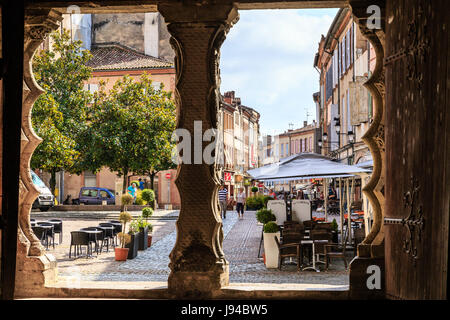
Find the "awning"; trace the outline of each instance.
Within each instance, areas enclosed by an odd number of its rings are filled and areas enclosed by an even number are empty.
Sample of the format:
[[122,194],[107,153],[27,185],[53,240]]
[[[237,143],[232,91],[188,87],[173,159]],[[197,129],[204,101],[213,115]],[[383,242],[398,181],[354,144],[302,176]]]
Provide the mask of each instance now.
[[277,163],[246,171],[251,175],[253,179],[260,180],[277,180],[284,181],[315,178],[327,178],[350,177],[358,175],[361,173],[369,173],[372,171],[356,166],[348,165],[333,161],[329,158],[315,153],[301,153],[282,159]]

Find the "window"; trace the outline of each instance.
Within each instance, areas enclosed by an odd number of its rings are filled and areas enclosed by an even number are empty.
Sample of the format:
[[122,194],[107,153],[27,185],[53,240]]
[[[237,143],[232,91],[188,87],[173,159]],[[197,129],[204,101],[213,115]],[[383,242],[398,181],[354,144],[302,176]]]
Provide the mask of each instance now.
[[100,194],[102,198],[111,198],[110,194],[107,192],[103,190],[100,190]]
[[96,180],[96,174],[95,174],[90,171],[85,171],[84,174],[84,186],[87,187],[96,187],[97,185]]
[[160,90],[161,88],[161,82],[152,81],[152,86],[154,89],[155,90]]
[[286,152],[286,156],[290,155],[289,154],[289,146],[287,142],[285,145]]
[[281,144],[281,149],[280,156],[283,157],[284,155],[284,143]]
[[93,189],[86,189],[82,191],[82,196],[87,197],[97,197],[98,193],[98,191]]
[[312,143],[312,137],[309,137],[309,151],[312,151],[313,148]]

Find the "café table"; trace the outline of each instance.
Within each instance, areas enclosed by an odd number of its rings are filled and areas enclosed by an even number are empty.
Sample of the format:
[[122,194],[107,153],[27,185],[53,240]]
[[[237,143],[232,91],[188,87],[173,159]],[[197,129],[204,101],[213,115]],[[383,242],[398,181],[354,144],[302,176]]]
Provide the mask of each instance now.
[[[83,229],[78,230],[89,234],[89,241],[95,243],[95,250],[97,253],[98,256],[98,245],[97,236],[103,232],[104,231],[83,228]],[[92,257],[93,256],[88,254],[88,257]]]
[[311,245],[312,247],[312,266],[309,266],[302,269],[302,271],[309,270],[313,270],[317,272],[321,272],[320,271],[317,267],[316,269],[316,263],[324,263],[321,261],[316,261],[315,252],[315,244],[318,243],[328,243],[328,240],[320,240],[304,239],[306,240],[301,240],[301,244],[304,245]]

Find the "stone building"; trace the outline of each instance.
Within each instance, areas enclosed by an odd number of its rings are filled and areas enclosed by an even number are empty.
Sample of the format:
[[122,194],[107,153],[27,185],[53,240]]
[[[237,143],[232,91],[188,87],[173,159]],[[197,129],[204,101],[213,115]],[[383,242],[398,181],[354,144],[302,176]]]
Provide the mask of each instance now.
[[[260,153],[262,157],[262,161],[261,165],[264,165],[278,162],[282,159],[295,154],[306,152],[319,153],[317,142],[319,135],[319,127],[314,119],[310,125],[305,120],[302,128],[293,129],[289,129],[282,133],[274,136],[264,136],[261,144],[260,145]],[[276,191],[289,191],[291,186],[293,186],[307,182],[303,180],[296,180],[289,183],[286,181],[267,181],[264,183],[267,188],[272,188]]]
[[[136,79],[145,73],[149,73],[155,87],[163,86],[166,91],[173,92],[175,88],[175,70],[173,62],[174,53],[168,42],[169,36],[163,17],[156,12],[148,13],[122,14],[64,14],[60,26],[69,31],[73,40],[81,40],[83,49],[91,50],[92,58],[87,64],[93,69],[92,78],[85,84],[85,89],[94,92],[98,89],[100,80],[106,82],[106,90],[111,89],[116,81],[126,75]],[[86,171],[79,175],[70,174],[61,172],[57,173],[57,180],[55,194],[58,203],[62,203],[69,196],[73,199],[78,197],[81,187],[89,187],[93,186],[107,188],[115,191],[116,197],[121,194],[123,178],[106,168],[102,168],[96,174]],[[159,172],[155,177],[154,188],[157,195],[157,202],[163,209],[167,204],[174,208],[180,208],[180,197],[174,182],[176,170],[172,169]],[[130,173],[127,178],[128,182],[140,178],[150,180],[149,177],[137,176]],[[44,172],[39,174],[45,183],[49,180],[49,175]],[[49,48],[51,39],[47,38],[47,42],[41,48]]]
[[219,130],[222,130],[224,159],[223,163],[223,180],[229,192],[229,196],[235,197],[239,188],[243,187],[248,195],[250,195],[250,188],[251,184],[250,177],[245,171],[258,166],[258,152],[259,122],[260,114],[252,108],[242,105],[240,97],[235,97],[235,91],[227,91],[221,97],[218,117],[219,121]]
[[363,85],[374,69],[375,53],[368,40],[364,38],[352,17],[351,10],[346,8],[339,10],[330,28],[326,37],[322,36],[313,66],[320,70],[320,91],[318,97],[314,95],[314,99],[320,106],[320,118],[319,123],[322,133],[319,141],[322,154],[331,156],[339,161],[351,164],[355,164],[367,161],[371,159],[368,146],[362,141],[362,137],[367,130],[373,117],[373,102],[370,93]]
[[[320,91],[312,97],[320,109],[320,130],[322,134],[319,138],[321,153],[346,164],[367,165],[371,168],[372,158],[368,145],[362,139],[373,120],[373,98],[369,91],[363,85],[374,71],[376,57],[374,49],[363,35],[352,17],[352,12],[348,7],[339,10],[332,23],[326,36],[322,36],[319,43],[319,47],[314,60],[314,65],[320,72]],[[370,229],[373,211],[368,199],[361,191],[370,180],[370,175],[363,175],[355,180],[354,203],[361,203],[361,209],[366,212],[366,232],[368,235]],[[336,188],[338,181],[333,181]]]

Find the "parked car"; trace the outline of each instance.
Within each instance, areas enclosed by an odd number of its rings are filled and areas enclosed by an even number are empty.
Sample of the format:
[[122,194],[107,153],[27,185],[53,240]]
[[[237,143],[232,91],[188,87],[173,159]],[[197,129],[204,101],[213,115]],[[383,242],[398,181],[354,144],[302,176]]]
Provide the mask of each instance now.
[[77,205],[81,204],[90,205],[101,205],[103,201],[106,201],[108,205],[115,205],[115,200],[114,191],[106,188],[94,187],[81,187],[79,194],[79,198],[72,200],[72,204],[76,204]]
[[54,206],[54,200],[55,200],[53,195],[49,189],[39,177],[32,171],[30,171],[32,179],[32,181],[35,187],[39,190],[40,194],[39,195],[34,202],[32,206],[33,210],[37,208],[41,211],[47,211],[52,207]]

